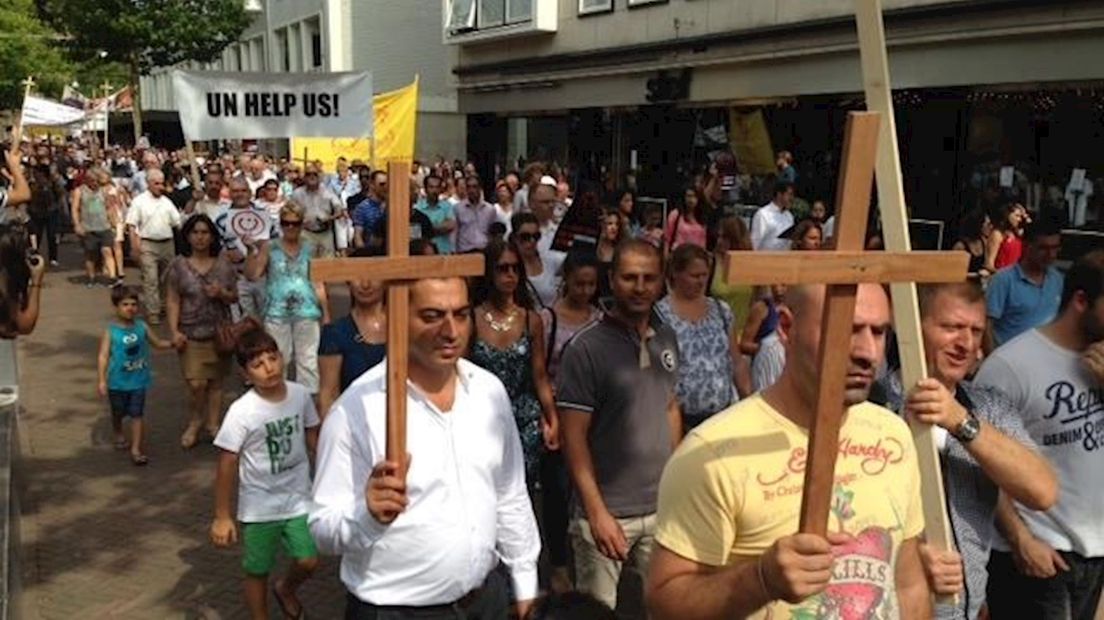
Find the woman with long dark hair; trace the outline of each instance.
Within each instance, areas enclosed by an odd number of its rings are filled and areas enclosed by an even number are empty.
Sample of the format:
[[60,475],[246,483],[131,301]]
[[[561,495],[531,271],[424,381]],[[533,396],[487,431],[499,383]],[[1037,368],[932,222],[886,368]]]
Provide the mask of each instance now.
[[665,247],[668,254],[684,244],[691,243],[703,248],[707,247],[707,235],[705,211],[706,207],[705,199],[701,190],[695,187],[688,187],[684,192],[681,206],[668,214],[665,232]]
[[212,440],[219,430],[222,405],[222,383],[230,371],[230,353],[216,350],[215,340],[218,323],[230,320],[230,305],[237,302],[237,272],[227,260],[220,257],[221,244],[216,226],[206,215],[197,214],[187,220],[182,229],[182,255],[175,258],[168,268],[166,292],[166,317],[173,345],[179,351],[181,369],[191,396],[190,419],[181,438],[181,446],[186,449],[195,446],[201,426],[205,427]]
[[16,224],[0,224],[0,338],[11,339],[19,335],[26,335],[32,332],[38,319],[40,303],[40,293],[45,271],[45,260],[40,256],[28,257],[27,235],[22,225]]
[[486,265],[485,274],[475,291],[473,303],[474,333],[469,359],[497,376],[503,383],[510,397],[526,460],[527,483],[532,487],[538,479],[540,458],[545,448],[554,449],[558,447],[558,422],[550,383],[545,368],[546,360],[543,324],[528,289],[524,286],[525,272],[520,253],[515,246],[501,242],[491,242],[484,251]]
[[1009,203],[1002,206],[992,221],[992,230],[989,235],[986,250],[986,258],[985,267],[990,273],[994,273],[1000,269],[1018,262],[1023,250],[1022,241],[1023,228],[1027,218],[1026,210],[1022,205],[1015,203]]
[[965,251],[970,255],[968,266],[968,272],[971,277],[987,278],[992,273],[985,267],[989,237],[993,227],[985,210],[977,209],[965,215],[960,224],[960,235],[952,247],[952,250]]
[[522,280],[522,285],[528,280],[527,294],[532,291],[534,303],[542,307],[549,307],[554,303],[559,292],[561,279],[560,274],[561,261],[554,256],[546,254],[541,255],[539,244],[542,234],[540,224],[536,216],[532,212],[515,213],[511,220],[510,244],[519,254],[525,276]]
[[609,279],[613,258],[617,247],[627,236],[628,232],[625,219],[621,212],[617,210],[605,210],[600,221],[599,235],[595,253],[598,265],[598,298],[606,298],[612,294]]

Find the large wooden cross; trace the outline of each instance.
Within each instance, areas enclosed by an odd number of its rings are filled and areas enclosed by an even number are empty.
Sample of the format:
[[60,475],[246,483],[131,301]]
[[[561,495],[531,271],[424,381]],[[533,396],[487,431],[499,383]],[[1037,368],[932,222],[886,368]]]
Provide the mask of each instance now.
[[961,252],[864,252],[863,248],[877,152],[880,114],[873,112],[852,112],[847,122],[836,202],[836,250],[809,252],[730,252],[726,258],[726,280],[731,284],[827,284],[822,320],[816,411],[810,434],[799,528],[803,532],[825,535],[833,492],[835,466],[844,407],[844,387],[848,364],[857,285],[863,283],[963,281],[966,277],[968,256]]
[[389,186],[387,209],[387,257],[315,259],[311,264],[311,279],[316,282],[356,281],[365,279],[387,282],[387,360],[386,397],[387,407],[386,458],[401,464],[406,456],[406,409],[408,354],[409,285],[417,279],[477,276],[484,274],[484,259],[481,253],[449,256],[409,256],[410,228],[410,164],[392,161],[388,166]]

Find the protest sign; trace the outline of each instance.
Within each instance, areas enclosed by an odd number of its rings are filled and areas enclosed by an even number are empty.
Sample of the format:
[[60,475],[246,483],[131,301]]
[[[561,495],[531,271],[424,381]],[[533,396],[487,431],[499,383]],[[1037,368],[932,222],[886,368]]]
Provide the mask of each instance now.
[[576,242],[590,244],[597,244],[601,224],[602,210],[595,195],[591,192],[586,192],[569,207],[557,229],[552,244],[552,249],[563,252],[569,251]]
[[271,223],[266,216],[252,209],[231,209],[230,228],[238,239],[249,238],[255,240],[269,240]]
[[178,70],[173,73],[174,89],[184,135],[190,140],[342,136],[347,137],[368,137],[372,135],[373,119],[373,93],[370,73],[255,73],[201,72]]
[[42,97],[27,95],[22,106],[22,125],[27,126],[59,126],[68,125],[84,121],[86,114],[84,110],[68,106]]

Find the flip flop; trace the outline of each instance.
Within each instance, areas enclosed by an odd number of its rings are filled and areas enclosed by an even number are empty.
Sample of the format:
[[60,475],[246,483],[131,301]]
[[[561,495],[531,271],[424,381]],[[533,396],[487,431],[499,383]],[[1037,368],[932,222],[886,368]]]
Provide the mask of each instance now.
[[272,587],[272,593],[285,618],[292,620],[305,620],[305,610],[301,603],[298,614],[292,614],[286,605],[285,601],[281,597],[278,590],[278,584],[283,582],[275,582]]
[[149,461],[148,457],[144,454],[132,455],[131,456],[132,464],[136,466],[143,466],[148,465]]
[[124,451],[129,449],[130,445],[126,440],[120,440],[114,442],[114,449],[118,451]]

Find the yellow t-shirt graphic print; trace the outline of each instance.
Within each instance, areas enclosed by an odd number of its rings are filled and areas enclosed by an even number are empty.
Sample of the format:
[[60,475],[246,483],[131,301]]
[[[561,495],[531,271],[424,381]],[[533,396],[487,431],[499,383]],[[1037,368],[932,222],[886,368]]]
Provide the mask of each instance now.
[[[787,420],[757,395],[731,407],[691,432],[668,463],[660,486],[657,533],[658,542],[676,554],[703,564],[722,567],[759,556],[776,540],[797,532],[807,455],[808,431]],[[897,618],[899,610],[895,580],[897,552],[903,541],[918,536],[923,529],[918,466],[908,425],[890,411],[865,402],[849,409],[841,429],[829,530],[852,535],[851,541],[834,549],[836,558],[829,586],[823,592],[796,605],[778,601],[760,610],[753,618],[861,620]]]

